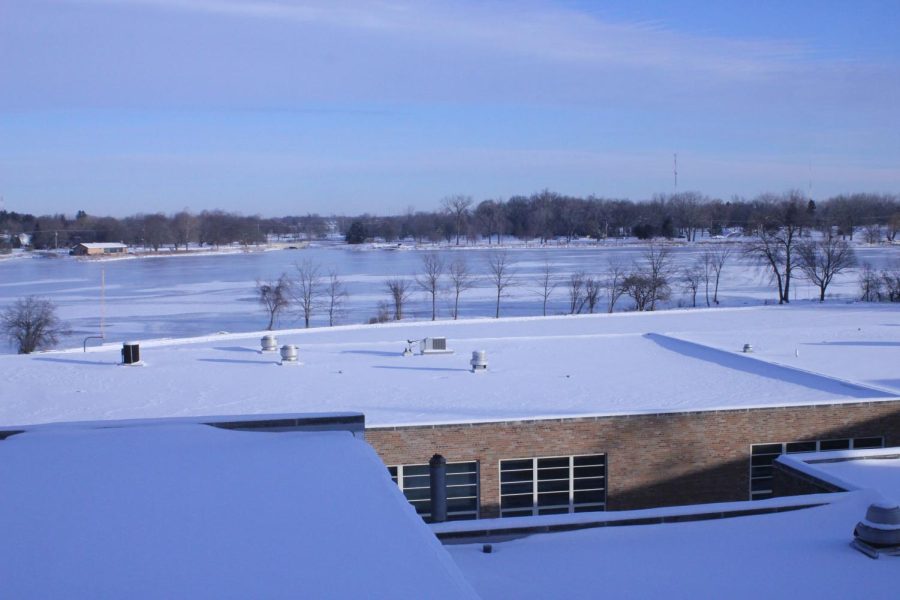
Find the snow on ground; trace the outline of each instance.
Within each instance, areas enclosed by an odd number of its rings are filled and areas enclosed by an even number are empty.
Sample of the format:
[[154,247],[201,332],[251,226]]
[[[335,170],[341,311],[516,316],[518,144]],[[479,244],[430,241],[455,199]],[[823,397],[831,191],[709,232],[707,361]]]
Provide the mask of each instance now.
[[150,422],[105,428],[66,425],[43,427],[0,441],[0,531],[0,578],[5,598],[317,598],[475,597],[454,564],[393,483],[371,447],[346,432],[248,432],[221,430],[201,424]]
[[[858,491],[846,494],[804,497],[832,502],[823,506],[787,512],[696,522],[598,528],[579,531],[539,534],[503,542],[493,542],[493,553],[481,553],[481,543],[445,546],[482,598],[635,598],[769,598],[776,599],[861,597],[890,600],[897,597],[897,559],[872,560],[849,546],[855,524],[864,517],[867,506],[879,497],[875,492]],[[637,512],[651,517],[654,510]],[[758,508],[757,502],[747,508]]]
[[[142,343],[143,367],[121,367],[118,344],[82,351],[0,356],[0,424],[12,425],[43,422],[201,415],[352,411],[365,413],[368,426],[381,426],[703,410],[865,401],[897,397],[900,387],[889,375],[900,361],[900,306],[833,305],[642,313],[565,317],[402,323],[380,326],[355,326],[279,332],[279,343],[298,344],[302,366],[278,366],[279,355],[259,353],[259,333],[212,336],[192,341],[176,340]],[[806,331],[827,343],[816,351],[827,359],[806,359],[805,350],[792,363],[781,345],[795,336],[786,330]],[[402,357],[406,339],[445,335],[455,354]],[[472,350],[487,350],[489,372],[474,374],[468,370]],[[750,356],[738,352],[746,341],[761,349]],[[693,342],[713,337],[719,349]]]

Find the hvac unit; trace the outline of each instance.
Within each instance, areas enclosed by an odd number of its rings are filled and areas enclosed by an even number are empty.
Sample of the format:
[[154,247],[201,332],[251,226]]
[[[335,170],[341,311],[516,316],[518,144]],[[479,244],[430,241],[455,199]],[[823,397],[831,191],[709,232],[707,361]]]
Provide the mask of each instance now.
[[420,351],[422,355],[435,354],[449,354],[454,351],[447,348],[447,339],[444,337],[429,337],[424,339],[420,343]]

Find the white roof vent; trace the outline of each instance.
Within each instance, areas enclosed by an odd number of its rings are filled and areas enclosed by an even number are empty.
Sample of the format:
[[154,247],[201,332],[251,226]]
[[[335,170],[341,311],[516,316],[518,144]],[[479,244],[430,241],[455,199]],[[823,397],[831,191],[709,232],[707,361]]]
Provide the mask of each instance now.
[[422,355],[433,354],[450,354],[454,351],[447,348],[447,339],[444,337],[427,337],[420,342],[420,352]]
[[470,363],[472,368],[472,372],[482,372],[487,370],[488,365],[485,350],[476,350],[478,351],[473,351],[472,356]]
[[272,334],[267,334],[261,338],[261,348],[262,352],[273,352],[278,350],[278,345],[276,336]]
[[900,505],[887,503],[876,503],[869,506],[865,519],[859,522],[854,531],[854,540],[851,545],[872,558],[877,558],[882,554],[900,556]]
[[298,347],[295,345],[286,345],[281,346],[280,353],[282,359],[280,365],[295,365],[300,364],[298,361]]

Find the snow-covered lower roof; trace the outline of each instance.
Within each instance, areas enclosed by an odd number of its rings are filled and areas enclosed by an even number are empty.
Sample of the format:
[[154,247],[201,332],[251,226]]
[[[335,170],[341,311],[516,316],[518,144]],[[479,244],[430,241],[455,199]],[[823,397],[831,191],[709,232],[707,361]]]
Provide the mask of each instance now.
[[[851,598],[896,599],[898,560],[889,556],[875,561],[850,547],[855,524],[864,517],[869,504],[879,499],[876,492],[859,491],[843,494],[826,494],[802,497],[811,504],[825,503],[819,507],[766,514],[691,522],[607,527],[536,535],[492,542],[492,553],[482,553],[482,542],[445,546],[482,598],[542,599],[547,598],[727,598],[740,599]],[[761,501],[692,507],[697,511],[759,508]],[[630,511],[629,517],[646,518],[671,509]],[[763,502],[795,504],[796,498]]]
[[805,453],[780,456],[778,461],[794,469],[842,489],[849,490],[874,490],[884,495],[886,500],[891,500],[895,503],[900,501],[900,447],[834,451],[826,453]]
[[0,578],[3,598],[253,598],[474,597],[470,588],[441,546],[391,481],[381,461],[365,442],[344,431],[247,432],[220,429],[198,423],[153,421],[142,423],[103,425],[66,424],[34,428],[0,441],[0,532]]
[[[260,333],[215,335],[193,340],[142,341],[142,367],[119,366],[121,343],[67,352],[0,356],[0,425],[63,421],[226,414],[357,411],[365,414],[368,427],[670,412],[873,401],[900,396],[896,367],[900,362],[900,308],[865,305],[834,305],[822,307],[781,307],[465,321],[412,322],[379,326],[350,326],[276,332],[279,344],[297,344],[302,365],[280,367],[278,353],[260,353]],[[407,340],[445,335],[454,354],[401,356]],[[468,364],[473,350],[487,351],[488,372],[472,374]],[[746,342],[755,348],[751,354],[740,352]]]
[[78,245],[86,248],[97,249],[106,249],[127,248],[127,245],[122,243],[79,243]]

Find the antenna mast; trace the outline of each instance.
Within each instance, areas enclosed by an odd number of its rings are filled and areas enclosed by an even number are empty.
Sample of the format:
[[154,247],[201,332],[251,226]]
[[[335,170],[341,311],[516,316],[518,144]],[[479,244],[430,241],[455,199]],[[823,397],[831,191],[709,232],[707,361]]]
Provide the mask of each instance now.
[[808,199],[812,199],[812,193],[811,195],[812,185],[812,164],[810,160],[809,165],[809,171],[808,192]]
[[677,165],[677,153],[674,153],[673,158],[673,163],[674,185],[674,193],[678,194],[677,193],[678,176]]

